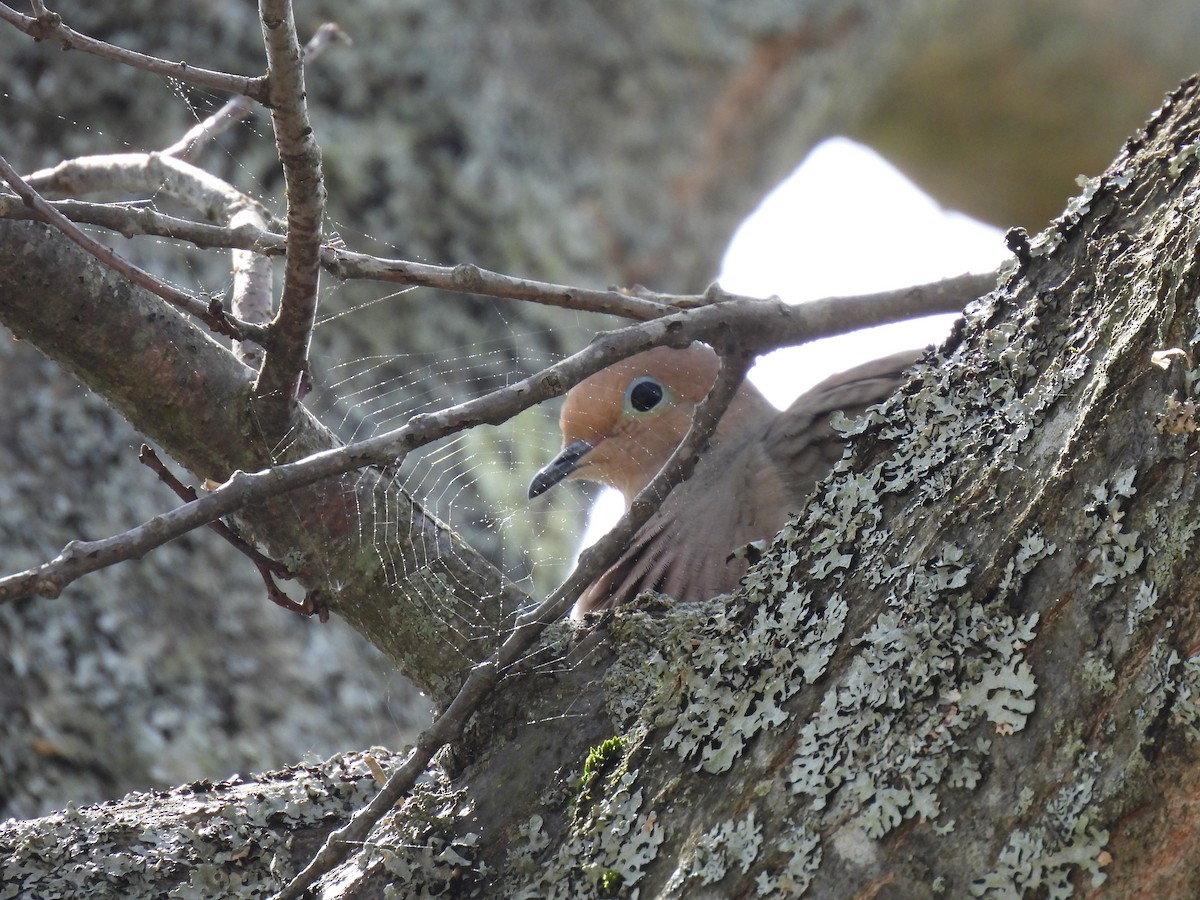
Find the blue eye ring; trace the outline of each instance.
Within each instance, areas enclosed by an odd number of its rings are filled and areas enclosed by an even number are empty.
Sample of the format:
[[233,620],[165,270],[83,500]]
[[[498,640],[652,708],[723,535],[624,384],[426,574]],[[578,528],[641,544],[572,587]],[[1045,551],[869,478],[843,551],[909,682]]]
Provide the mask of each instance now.
[[660,405],[667,394],[666,388],[658,379],[650,375],[643,375],[634,378],[626,392],[626,408],[635,414],[645,414],[650,412]]

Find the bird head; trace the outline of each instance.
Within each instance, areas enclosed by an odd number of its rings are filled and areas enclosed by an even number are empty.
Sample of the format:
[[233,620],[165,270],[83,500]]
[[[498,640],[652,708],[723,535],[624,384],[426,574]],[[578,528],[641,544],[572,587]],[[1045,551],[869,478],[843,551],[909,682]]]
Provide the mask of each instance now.
[[695,343],[685,349],[661,347],[632,356],[588,377],[566,394],[559,422],[564,444],[560,453],[535,475],[529,489],[530,498],[538,496],[562,480],[581,479],[604,484],[621,491],[628,503],[655,476],[687,433],[696,407],[714,385],[721,364],[717,353],[705,344]]

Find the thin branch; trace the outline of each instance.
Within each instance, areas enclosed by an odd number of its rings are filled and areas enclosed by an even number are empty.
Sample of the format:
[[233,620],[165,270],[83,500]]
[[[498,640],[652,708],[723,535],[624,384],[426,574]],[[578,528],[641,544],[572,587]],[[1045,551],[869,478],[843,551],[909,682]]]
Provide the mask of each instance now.
[[473,666],[454,700],[432,725],[421,734],[406,760],[368,804],[359,810],[346,825],[330,834],[314,858],[275,896],[274,900],[299,900],[310,885],[345,860],[368,836],[373,827],[404,797],[441,747],[460,738],[470,717],[496,687],[504,673],[528,651],[548,625],[561,619],[582,591],[613,562],[637,530],[642,527],[674,485],[688,478],[702,449],[744,378],[753,354],[743,352],[724,357],[721,373],[705,401],[699,407],[687,435],[661,470],[638,495],[612,531],[585,552],[570,578],[531,612],[521,615],[504,642],[489,658]]
[[362,279],[435,288],[449,291],[524,300],[564,308],[617,315],[643,321],[660,317],[677,311],[662,303],[645,300],[616,289],[601,291],[556,284],[506,275],[468,264],[446,267],[395,259],[380,258],[327,247],[325,258],[326,267],[339,279]]
[[[447,291],[515,299],[579,311],[608,314],[644,321],[720,302],[752,299],[723,291],[716,283],[701,295],[679,295],[651,292],[641,288],[598,290],[526,279],[490,271],[470,264],[448,267],[370,256],[327,244],[322,249],[322,263],[329,272],[343,280],[360,279],[434,288]],[[118,205],[55,201],[54,206],[74,221],[106,227],[126,235],[147,234],[185,240],[202,247],[239,248],[267,254],[283,254],[287,241],[281,233],[257,230],[244,225],[235,229],[204,225],[147,210]],[[968,301],[989,291],[996,284],[997,272],[969,273],[935,282],[875,293],[830,299],[844,307],[843,333],[882,322],[877,316],[859,323],[858,312],[874,306],[895,310],[890,320],[961,310]],[[7,202],[0,194],[0,218],[26,218],[21,206]]]
[[315,318],[321,265],[321,228],[325,199],[320,148],[314,137],[306,106],[303,62],[289,0],[260,0],[259,9],[268,63],[269,100],[278,153],[283,166],[287,209],[287,240],[282,292],[277,313],[270,325],[272,340],[255,386],[255,393],[266,402],[258,404],[257,415],[270,433],[281,433],[287,426],[305,373],[308,369],[308,350]]
[[[268,598],[277,605],[291,612],[304,616],[310,615],[316,610],[312,603],[300,604],[291,599],[275,582],[275,578],[290,580],[296,577],[285,565],[266,556],[235,533],[222,521],[209,522],[207,526],[251,561],[263,579]],[[176,495],[186,502],[194,501],[199,496],[193,487],[183,484],[162,461],[149,445],[142,444],[138,456],[139,462],[151,469]]]
[[182,61],[174,62],[118,47],[76,32],[64,24],[59,14],[45,10],[44,6],[34,6],[38,13],[36,18],[27,16],[0,2],[0,19],[9,23],[37,41],[54,41],[64,50],[78,50],[98,57],[209,89],[244,95],[260,102],[265,101],[267,94],[265,78],[235,75],[196,67]]
[[88,235],[48,203],[0,155],[0,175],[40,220],[57,229],[66,237],[115,271],[176,307],[195,316],[205,322],[214,332],[241,340],[250,339],[259,340],[264,334],[263,329],[238,321],[220,309],[219,304],[209,303],[168,285],[160,279],[123,258]]
[[[189,242],[201,248],[232,248],[281,255],[285,242],[282,235],[244,224],[234,227],[209,224],[159,212],[145,205],[146,201],[99,203],[75,200],[45,200],[48,204],[74,223],[100,226],[129,238],[141,235],[162,237]],[[14,195],[0,192],[0,219],[41,221],[40,217]]]

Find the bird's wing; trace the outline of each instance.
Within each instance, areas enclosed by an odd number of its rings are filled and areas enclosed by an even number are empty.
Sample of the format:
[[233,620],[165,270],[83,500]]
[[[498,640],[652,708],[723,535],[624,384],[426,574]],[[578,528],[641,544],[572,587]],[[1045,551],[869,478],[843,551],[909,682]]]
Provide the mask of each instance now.
[[741,560],[728,561],[729,554],[737,545],[721,515],[711,512],[718,507],[713,499],[696,490],[697,479],[704,474],[698,471],[692,479],[676,487],[659,508],[635,535],[615,563],[592,583],[577,601],[572,613],[573,617],[627,602],[643,591],[653,590],[683,601],[705,599],[734,589],[747,569]]
[[807,498],[816,482],[826,475],[843,454],[846,441],[830,424],[834,413],[841,412],[851,418],[859,416],[870,406],[888,398],[904,382],[906,372],[924,353],[913,349],[869,362],[825,379],[796,399],[787,409],[768,424],[760,442],[768,466],[777,471],[785,484],[788,501],[799,507]]

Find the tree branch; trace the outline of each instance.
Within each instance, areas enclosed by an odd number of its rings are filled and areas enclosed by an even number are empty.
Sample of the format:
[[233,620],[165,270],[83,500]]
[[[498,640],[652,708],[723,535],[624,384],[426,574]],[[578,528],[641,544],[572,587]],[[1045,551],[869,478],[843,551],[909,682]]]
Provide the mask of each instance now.
[[56,228],[68,238],[97,259],[132,282],[143,287],[172,305],[194,316],[204,322],[216,333],[241,340],[263,334],[262,329],[240,321],[221,310],[219,306],[202,300],[168,285],[160,279],[123,258],[88,235],[50,205],[0,155],[0,175],[18,195],[38,219]]
[[[247,558],[255,566],[263,580],[265,589],[271,602],[291,612],[304,616],[312,615],[316,611],[313,603],[300,604],[292,600],[275,582],[275,578],[290,580],[296,577],[285,565],[264,555],[234,532],[221,520],[209,522],[208,527]],[[193,487],[183,484],[161,460],[150,446],[142,444],[138,457],[139,462],[151,469],[173,492],[186,503],[198,499],[198,493]]]
[[268,64],[269,105],[279,158],[283,165],[287,211],[287,239],[282,293],[277,314],[270,324],[272,339],[254,387],[260,401],[258,415],[268,434],[282,434],[289,424],[308,365],[308,349],[316,311],[321,263],[321,229],[325,198],[320,148],[314,137],[306,106],[303,61],[289,0],[260,0],[260,15]]
[[26,16],[0,2],[0,20],[6,21],[38,42],[54,41],[64,50],[77,50],[128,66],[202,87],[246,96],[263,103],[267,96],[265,78],[234,75],[196,67],[182,61],[173,62],[119,47],[76,32],[64,24],[59,14],[43,10],[37,18]]

